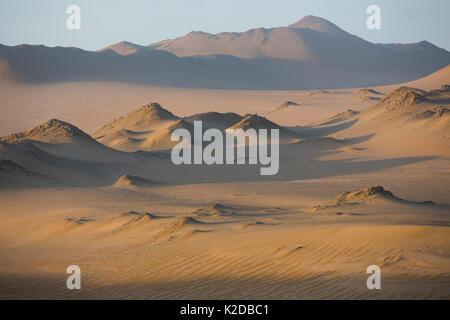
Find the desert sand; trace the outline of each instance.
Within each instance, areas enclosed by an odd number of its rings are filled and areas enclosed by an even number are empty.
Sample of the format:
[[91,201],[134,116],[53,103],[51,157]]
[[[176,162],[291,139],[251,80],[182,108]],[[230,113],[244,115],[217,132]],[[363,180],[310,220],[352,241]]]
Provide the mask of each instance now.
[[[256,91],[181,89],[118,83],[67,83],[39,85],[0,84],[1,108],[0,143],[0,298],[99,299],[216,299],[450,299],[450,113],[449,66],[436,73],[410,83],[379,87],[306,91]],[[274,176],[259,176],[259,166],[172,165],[170,158],[170,133],[175,127],[191,128],[193,120],[203,120],[205,125],[223,130],[230,127],[276,127],[282,129],[285,137],[280,147],[280,173]],[[82,276],[82,290],[67,290],[65,269],[70,265],[79,265]],[[377,264],[382,270],[382,290],[368,290],[366,268]]]

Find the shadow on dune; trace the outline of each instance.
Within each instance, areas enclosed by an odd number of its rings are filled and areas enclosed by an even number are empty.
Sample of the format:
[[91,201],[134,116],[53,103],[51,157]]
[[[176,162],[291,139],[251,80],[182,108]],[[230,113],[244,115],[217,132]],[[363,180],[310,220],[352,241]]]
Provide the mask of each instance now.
[[320,126],[299,126],[289,127],[287,128],[306,137],[319,137],[329,135],[349,128],[356,124],[356,122],[359,120],[357,119],[345,122],[334,125],[324,127]]
[[[359,158],[358,153],[350,153],[346,158],[329,160],[322,158],[331,155],[344,153],[340,148],[368,141],[375,135],[373,134],[342,140],[319,136],[330,132],[317,131],[311,135],[318,137],[303,140],[295,143],[280,145],[280,161],[278,174],[271,176],[260,176],[260,169],[263,165],[174,165],[170,158],[170,151],[144,152],[129,153],[117,151],[96,143],[94,150],[89,149],[71,150],[67,154],[61,150],[60,145],[52,145],[49,149],[47,144],[26,143],[12,144],[4,144],[4,156],[11,159],[26,168],[41,174],[46,174],[62,182],[57,184],[47,183],[27,183],[15,182],[14,172],[9,174],[10,183],[0,183],[0,189],[44,188],[93,187],[112,186],[121,175],[127,174],[169,185],[177,185],[207,183],[242,182],[263,181],[283,181],[315,179],[337,176],[375,172],[381,170],[436,159],[432,156],[391,158],[383,159]],[[324,129],[336,131],[352,125],[354,121]],[[70,155],[77,151],[83,154],[76,159],[71,159]]]
[[375,136],[375,133],[371,133],[373,134],[369,134],[357,137],[349,138],[347,138],[343,141],[347,144],[357,144],[369,141],[371,138]]
[[255,165],[182,165],[176,166],[169,163],[171,173],[176,179],[166,176],[166,182],[177,185],[203,183],[240,182],[267,181],[284,181],[316,179],[354,174],[369,173],[391,168],[437,159],[440,157],[432,156],[403,157],[379,159],[362,158],[355,154],[350,154],[347,158],[327,160],[322,157],[343,153],[342,148],[369,141],[375,134],[366,135],[343,140],[337,140],[332,138],[320,137],[289,144],[280,144],[280,161],[278,174],[271,176],[264,176],[260,175],[261,164]]
[[[186,179],[182,177],[167,182],[170,184],[179,185],[186,184],[209,183],[234,182],[276,181],[283,181],[302,180],[326,178],[337,176],[375,172],[381,170],[437,159],[436,157],[402,157],[398,158],[394,158],[375,160],[360,160],[356,158],[339,160],[321,160],[305,159],[287,163],[281,160],[279,174],[272,176],[261,176],[259,172],[260,165],[237,165],[232,168],[219,168],[212,166],[198,166],[196,170],[197,174]],[[171,169],[175,176],[177,171],[181,174],[182,170],[190,170],[190,166],[184,165]]]
[[273,176],[260,176],[261,165],[236,165],[232,166],[218,165],[181,165],[177,166],[167,162],[156,168],[150,161],[132,165],[128,164],[105,167],[98,166],[87,169],[87,167],[80,168],[82,172],[77,177],[65,177],[64,182],[56,184],[33,184],[17,185],[11,184],[3,186],[2,189],[46,188],[99,187],[112,186],[121,172],[128,172],[146,178],[156,179],[163,182],[159,185],[177,185],[211,183],[220,183],[270,181],[286,181],[316,179],[353,174],[369,173],[391,168],[437,159],[437,157],[405,157],[369,160],[362,160],[355,158],[332,160],[316,160],[317,157],[335,153],[331,151],[318,151],[303,158],[293,159],[281,159],[279,173]]

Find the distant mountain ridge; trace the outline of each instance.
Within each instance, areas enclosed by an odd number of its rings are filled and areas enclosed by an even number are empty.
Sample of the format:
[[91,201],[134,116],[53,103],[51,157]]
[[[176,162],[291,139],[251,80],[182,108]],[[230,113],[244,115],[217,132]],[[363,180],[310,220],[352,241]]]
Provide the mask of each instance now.
[[154,44],[150,44],[149,47],[170,52],[180,56],[187,56],[221,54],[231,55],[244,58],[265,57],[284,59],[291,59],[305,61],[314,61],[320,48],[316,47],[310,37],[319,37],[325,40],[336,37],[342,41],[346,41],[356,37],[351,35],[332,23],[324,19],[313,16],[306,16],[297,22],[286,27],[272,28],[260,28],[252,29],[242,33],[234,32],[225,32],[217,34],[211,34],[203,32],[192,32],[182,37],[171,40],[165,40]]
[[436,71],[450,64],[450,52],[425,41],[408,44],[375,44],[350,34],[327,20],[312,16],[308,16],[287,27],[265,29],[259,28],[240,33],[226,32],[213,35],[202,32],[192,32],[183,37],[143,46],[124,41],[97,51],[87,51],[76,48],[71,48],[22,45],[13,47],[0,45],[1,82],[12,79],[19,82],[40,83],[79,81],[111,81],[139,83],[163,86],[193,88],[238,89],[279,89],[284,90],[307,89],[329,89],[383,85],[411,81]]

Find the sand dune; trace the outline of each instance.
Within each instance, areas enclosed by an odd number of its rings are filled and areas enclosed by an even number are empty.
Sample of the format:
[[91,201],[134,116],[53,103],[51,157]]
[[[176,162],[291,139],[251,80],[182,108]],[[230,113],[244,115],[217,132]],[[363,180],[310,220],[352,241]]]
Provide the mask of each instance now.
[[139,108],[124,116],[117,118],[93,134],[98,141],[113,148],[124,151],[149,150],[156,149],[167,148],[173,144],[170,139],[170,135],[173,130],[178,127],[189,126],[177,117],[157,103],[150,103]]
[[[350,124],[346,130],[342,130],[337,137],[342,139],[357,135],[374,135],[370,142],[373,149],[385,152],[401,152],[405,154],[423,154],[425,150],[429,154],[447,156],[450,144],[450,118],[447,111],[449,103],[449,93],[445,86],[442,90],[432,91],[427,91],[420,89],[405,87],[399,87],[391,92],[362,112],[347,118],[341,117],[339,121],[340,125]],[[325,122],[329,127],[338,122]]]
[[313,91],[309,93],[308,92],[308,96],[318,96],[330,94],[330,92],[326,90],[315,90],[317,91]]
[[360,89],[355,95],[360,101],[373,101],[381,99],[381,95],[383,94],[373,89],[367,88],[362,88],[364,89]]
[[170,120],[174,121],[179,119],[177,117],[157,103],[151,103],[141,107],[122,117],[114,119],[114,120],[106,125],[95,133],[94,134],[98,139],[110,134],[124,129],[138,131],[143,131],[151,129],[156,124],[162,121],[166,121]]
[[379,106],[384,106],[387,111],[399,111],[400,108],[409,108],[413,106],[413,105],[417,105],[428,101],[425,96],[427,95],[426,91],[419,89],[404,87],[400,87],[392,92],[375,105],[375,108]]
[[203,130],[210,128],[217,128],[220,130],[234,130],[241,129],[246,130],[250,128],[257,129],[279,129],[282,137],[292,138],[297,136],[296,133],[289,130],[261,116],[248,114],[243,116],[233,113],[223,113],[211,112],[193,115],[180,119],[156,103],[153,103],[138,109],[125,116],[115,119],[94,134],[98,141],[110,147],[118,150],[130,152],[140,150],[148,151],[153,150],[168,150],[178,143],[178,141],[171,141],[172,131],[182,128],[187,129],[193,137],[193,125],[194,121],[201,121]]
[[130,187],[134,186],[141,187],[151,186],[155,184],[155,182],[136,176],[125,174],[124,174],[112,185],[115,187]]
[[347,111],[341,112],[325,120],[314,123],[312,125],[320,126],[321,125],[328,125],[337,123],[341,122],[345,120],[348,120],[360,113],[360,112],[349,109]]
[[291,139],[300,137],[300,135],[271,121],[264,117],[260,116],[256,114],[249,114],[244,116],[242,120],[227,129],[228,130],[236,130],[243,129],[241,130],[256,129],[256,130],[263,129],[267,129],[269,135],[271,129],[275,129],[279,130],[279,135],[281,139]]
[[192,212],[192,215],[202,217],[224,217],[234,216],[238,215],[232,207],[226,206],[219,203],[217,203],[210,205],[206,205],[196,209]]
[[450,76],[450,64],[444,67],[429,75],[424,77],[404,84],[404,86],[419,88],[426,90],[434,89],[444,84],[448,84]]
[[252,115],[245,115],[243,119],[229,128],[227,129],[238,130],[236,129],[241,129],[246,130],[250,128],[257,129],[281,129],[281,127],[275,123],[261,116],[256,115],[258,114],[254,114]]
[[95,143],[90,136],[80,130],[76,127],[66,122],[55,119],[51,119],[45,123],[27,131],[14,134],[1,138],[0,142],[1,141],[10,143],[15,142],[22,141],[27,139],[39,141],[43,142],[58,143],[63,143],[77,141],[90,142]]
[[[132,111],[134,103],[114,110],[104,122],[117,117],[90,137],[81,128],[67,122],[52,120],[32,129],[7,136],[0,144],[0,298],[99,299],[103,298],[184,299],[449,299],[449,218],[450,166],[448,161],[449,93],[446,81],[430,89],[405,87],[372,89],[385,95],[366,90],[360,92],[382,98],[376,101],[358,101],[358,90],[327,90],[328,94],[311,94],[307,92],[197,92],[206,99],[191,99],[194,110],[175,103],[165,103],[171,111],[154,102]],[[166,142],[175,127],[191,129],[194,120],[203,120],[206,128],[274,128],[290,134],[280,145],[280,173],[273,177],[262,177],[255,166],[174,166],[165,150],[172,146]],[[78,264],[82,271],[82,291],[67,291],[65,284],[67,265]],[[374,263],[382,268],[382,290],[368,291],[366,268]],[[302,107],[279,110],[264,117],[255,114],[266,114],[254,109],[262,102],[266,112],[285,100],[298,102]],[[230,102],[234,94],[248,104],[245,108]],[[221,108],[212,113],[208,106],[223,97]],[[307,112],[313,108],[322,117],[318,118]],[[182,91],[191,98],[194,91]],[[287,117],[293,124],[287,128]]]
[[202,226],[204,223],[194,218],[190,217],[180,217],[169,223],[160,231],[153,237],[153,242],[170,241],[175,240],[181,236],[181,239],[186,239],[191,237],[197,233],[202,231],[198,229],[192,229],[185,233],[181,235],[180,232],[185,231],[186,228],[190,228],[195,227]]
[[[319,211],[325,209],[332,208],[336,208],[342,206],[349,205],[353,205],[367,203],[381,200],[394,201],[398,201],[406,203],[407,201],[399,198],[393,195],[390,191],[386,190],[381,186],[377,186],[364,189],[353,191],[346,191],[341,194],[337,196],[333,199],[321,205],[314,207],[314,211]],[[414,204],[433,204],[433,201],[425,201],[423,202]],[[408,202],[411,204],[414,202]]]
[[143,142],[142,146],[142,150],[171,150],[179,141],[172,141],[171,139],[173,131],[177,129],[184,129],[188,130],[193,137],[193,126],[185,120],[181,119],[169,124],[169,125],[154,133],[145,141]]
[[29,130],[0,138],[0,142],[12,144],[20,144],[23,142],[34,145],[35,147],[58,157],[84,161],[89,160],[94,162],[105,161],[109,158],[123,158],[121,154],[104,146],[96,141],[90,136],[71,124],[66,122],[55,119],[51,119],[43,124]]
[[52,119],[41,125],[26,131],[0,138],[0,157],[5,159],[9,164],[3,173],[10,177],[4,181],[7,186],[7,181],[13,179],[12,187],[51,187],[81,185],[103,185],[112,180],[110,175],[136,162],[135,156],[111,149],[96,141],[90,136],[71,124],[60,120]]
[[308,138],[293,142],[294,146],[295,145],[306,147],[317,147],[322,148],[327,146],[336,147],[341,147],[344,143],[345,142],[332,137],[316,137],[314,138]]
[[286,101],[284,102],[274,110],[283,110],[288,108],[293,107],[299,106],[299,104],[295,102],[291,101]]
[[216,128],[221,129],[219,130],[224,130],[233,125],[237,123],[243,119],[243,117],[237,114],[232,112],[227,113],[209,112],[197,114],[189,116],[184,119],[192,123],[194,121],[202,121],[203,126],[207,127]]
[[54,177],[49,176],[44,174],[38,173],[24,167],[10,160],[0,159],[0,189],[8,189],[12,187],[10,186],[25,188],[45,187],[52,186],[54,187],[59,185],[61,181]]

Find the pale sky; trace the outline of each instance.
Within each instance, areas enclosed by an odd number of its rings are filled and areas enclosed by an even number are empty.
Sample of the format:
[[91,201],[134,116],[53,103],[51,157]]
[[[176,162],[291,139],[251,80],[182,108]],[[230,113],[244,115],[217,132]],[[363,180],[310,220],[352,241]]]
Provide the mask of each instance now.
[[[349,32],[372,42],[399,42],[406,43],[426,40],[450,51],[450,0],[313,0],[309,1],[303,0],[41,0],[37,1],[25,0],[0,0],[0,43],[8,45],[27,44],[43,44],[49,46],[74,46],[89,50],[96,50],[124,40],[143,45],[166,39],[180,37],[194,30],[215,33],[230,31],[242,32],[253,28],[264,27],[268,28],[286,26],[297,21],[306,15],[311,14],[327,19]],[[381,8],[381,30],[369,30],[366,26],[366,8],[373,4]],[[78,5],[81,10],[81,30],[68,30],[66,26],[67,14],[66,9],[71,4]]]

